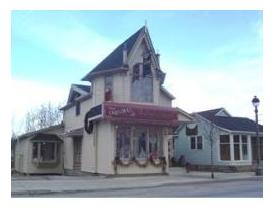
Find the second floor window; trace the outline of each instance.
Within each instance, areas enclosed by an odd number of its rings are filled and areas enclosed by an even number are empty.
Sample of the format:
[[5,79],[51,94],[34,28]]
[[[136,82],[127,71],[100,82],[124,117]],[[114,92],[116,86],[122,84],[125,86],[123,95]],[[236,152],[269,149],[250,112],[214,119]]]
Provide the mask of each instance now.
[[105,101],[112,101],[113,91],[113,77],[111,76],[106,76],[105,79]]
[[153,80],[152,76],[151,65],[149,64],[140,64],[140,63],[134,65],[133,70],[131,82],[131,97],[132,101],[139,102],[153,102]]

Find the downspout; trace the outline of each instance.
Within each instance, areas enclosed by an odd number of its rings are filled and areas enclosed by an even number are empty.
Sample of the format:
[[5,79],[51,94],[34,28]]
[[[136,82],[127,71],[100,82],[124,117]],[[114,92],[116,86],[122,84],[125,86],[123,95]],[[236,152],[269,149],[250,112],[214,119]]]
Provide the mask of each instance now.
[[97,122],[95,122],[94,127],[95,125],[94,134],[95,150],[95,174],[98,174],[98,135],[97,130],[98,130],[97,126]]

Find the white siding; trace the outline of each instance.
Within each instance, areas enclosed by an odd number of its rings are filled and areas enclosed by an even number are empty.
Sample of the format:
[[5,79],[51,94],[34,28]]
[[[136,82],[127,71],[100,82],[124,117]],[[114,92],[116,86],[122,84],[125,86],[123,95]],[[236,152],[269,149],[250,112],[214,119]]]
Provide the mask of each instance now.
[[159,101],[159,105],[162,106],[171,107],[172,105],[172,100],[165,95],[163,94],[165,93],[160,92]]
[[67,169],[72,170],[73,168],[73,139],[70,137],[65,137],[64,140],[64,169]]

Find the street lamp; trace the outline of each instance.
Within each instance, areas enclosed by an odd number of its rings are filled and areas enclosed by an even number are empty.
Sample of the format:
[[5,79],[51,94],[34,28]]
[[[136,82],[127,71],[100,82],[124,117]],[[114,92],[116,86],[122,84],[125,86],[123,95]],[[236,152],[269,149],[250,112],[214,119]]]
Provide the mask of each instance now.
[[256,132],[257,148],[257,162],[256,171],[255,173],[257,176],[262,175],[262,169],[260,167],[260,140],[258,134],[258,107],[260,103],[260,101],[255,95],[253,99],[252,98],[252,103],[255,108],[255,112],[256,126]]

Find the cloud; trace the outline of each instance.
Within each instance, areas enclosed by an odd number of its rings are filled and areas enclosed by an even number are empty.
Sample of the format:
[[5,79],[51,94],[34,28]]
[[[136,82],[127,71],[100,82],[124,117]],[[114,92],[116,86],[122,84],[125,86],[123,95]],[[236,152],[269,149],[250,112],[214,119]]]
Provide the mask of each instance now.
[[[166,69],[167,77],[165,84],[168,90],[172,92],[176,96],[176,100],[174,101],[174,105],[182,108],[189,112],[192,112],[211,109],[221,107],[225,107],[232,115],[239,116],[249,117],[253,118],[253,108],[251,102],[251,100],[255,94],[262,99],[263,92],[262,91],[262,61],[257,58],[248,60],[240,61],[225,65],[219,68],[197,68],[193,65],[189,66],[187,65],[177,64],[173,61],[162,61],[163,68]],[[261,110],[259,114],[263,114]]]
[[22,14],[13,19],[13,33],[14,37],[19,37],[31,42],[41,47],[47,48],[49,50],[62,57],[86,64],[96,64],[112,51],[117,44],[111,40],[102,36],[76,19],[66,15],[44,16],[34,15],[30,12],[26,12],[22,17]]
[[51,85],[39,82],[27,80],[12,79],[12,94],[11,98],[12,118],[12,124],[15,131],[21,133],[24,129],[24,117],[27,112],[36,108],[43,104],[50,102],[54,105],[62,104],[66,101],[68,94],[68,89],[64,87]]

